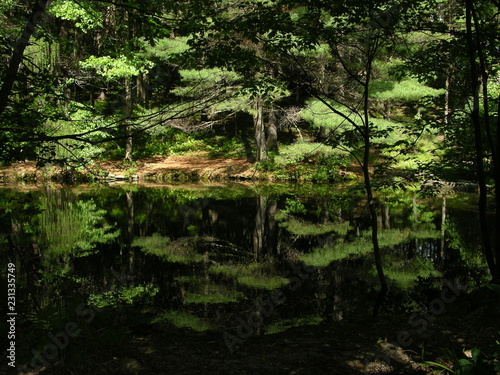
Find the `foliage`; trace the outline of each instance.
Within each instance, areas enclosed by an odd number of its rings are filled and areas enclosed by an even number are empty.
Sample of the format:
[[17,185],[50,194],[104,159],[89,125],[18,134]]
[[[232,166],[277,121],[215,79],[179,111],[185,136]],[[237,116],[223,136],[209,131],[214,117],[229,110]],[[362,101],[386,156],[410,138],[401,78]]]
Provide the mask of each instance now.
[[331,147],[321,143],[309,142],[298,142],[293,144],[284,146],[280,149],[280,154],[274,158],[274,162],[279,165],[285,166],[287,165],[305,161],[311,159],[319,158],[336,157],[341,160],[344,155],[340,152]]
[[115,290],[91,295],[88,300],[89,305],[99,308],[110,307],[118,307],[124,304],[132,305],[151,304],[155,295],[159,292],[159,288],[150,283],[146,285],[132,285]]
[[145,237],[136,237],[131,245],[140,247],[142,251],[148,254],[154,255],[169,262],[178,263],[183,263],[187,264],[199,262],[203,260],[203,256],[199,254],[194,253],[192,248],[186,243],[172,243],[168,237],[164,237],[156,233],[151,236]]
[[185,285],[187,290],[182,294],[184,295],[183,302],[185,304],[200,303],[225,303],[236,302],[244,297],[243,293],[229,289],[223,285],[216,284],[212,282],[207,282],[206,278],[185,277],[181,276],[176,280]]
[[244,142],[240,139],[235,137],[231,138],[219,136],[216,136],[205,139],[205,143],[207,143],[206,149],[207,149],[211,157],[244,157],[246,152]]
[[[51,141],[43,143],[40,148],[40,158],[51,163],[77,166],[78,169],[82,169],[84,165],[92,164],[104,151],[98,144],[102,143],[110,137],[109,133],[101,130],[106,128],[110,120],[102,116],[97,116],[79,103],[73,103],[68,108],[68,119],[55,121],[54,122],[48,121],[45,126],[48,134],[54,137],[60,137],[61,139],[57,141]],[[65,139],[65,136],[71,136],[75,134],[86,134],[79,139]]]
[[305,214],[308,212],[307,211],[303,203],[302,203],[298,200],[287,198],[285,203],[286,205],[284,211],[283,209],[283,213],[290,214]]
[[90,56],[85,60],[80,62],[80,67],[85,70],[94,70],[95,73],[105,78],[106,80],[111,81],[129,77],[137,76],[140,72],[139,63],[131,60],[127,57],[122,55],[116,58],[113,58],[109,56],[95,57],[97,56]]
[[445,371],[450,374],[463,375],[492,375],[497,374],[500,370],[500,341],[496,341],[496,343],[486,350],[482,350],[478,348],[474,348],[470,351],[470,355],[465,358],[456,358],[452,369],[440,363],[430,361],[426,361],[425,364],[437,367]]
[[50,258],[68,254],[77,257],[86,256],[94,252],[97,244],[106,243],[110,242],[117,238],[119,234],[119,230],[114,230],[113,226],[105,223],[103,218],[106,211],[98,208],[92,200],[87,201],[65,202],[59,203],[48,198],[43,198],[41,204],[42,213],[38,215],[40,228],[39,237],[39,241],[46,246],[46,251],[43,253]]
[[[332,246],[326,246],[315,249],[310,253],[302,255],[301,259],[308,264],[313,266],[322,267],[328,266],[331,262],[346,259],[352,256],[358,256],[366,254],[373,251],[371,240],[371,231],[364,231],[361,236],[350,241],[343,239],[337,239]],[[381,248],[388,247],[392,247],[409,241],[413,238],[418,238],[418,232],[413,232],[403,231],[396,229],[385,229],[380,231],[379,236],[379,241]],[[435,232],[430,233],[426,232],[425,236],[432,238],[439,235]],[[401,277],[396,275],[396,271],[393,272],[395,280]],[[416,278],[415,273],[410,273],[411,277]],[[408,271],[397,271],[406,273]],[[404,284],[408,282],[406,280]]]
[[54,16],[63,20],[73,21],[76,27],[84,32],[97,28],[101,28],[103,25],[102,20],[104,15],[96,9],[93,8],[90,2],[84,2],[78,3],[67,0],[56,0],[51,5],[49,13],[54,15]]
[[416,101],[425,97],[433,97],[443,95],[445,91],[444,89],[435,89],[423,84],[415,78],[409,78],[398,81],[393,81],[385,79],[384,81],[377,81],[373,82],[371,94],[372,97],[377,100],[397,100],[407,102]]
[[328,223],[330,224],[315,224],[303,222],[292,218],[279,224],[281,228],[285,228],[289,232],[296,235],[305,236],[316,236],[324,234],[333,232],[338,233],[344,233],[348,230],[349,226],[348,222],[340,224]]

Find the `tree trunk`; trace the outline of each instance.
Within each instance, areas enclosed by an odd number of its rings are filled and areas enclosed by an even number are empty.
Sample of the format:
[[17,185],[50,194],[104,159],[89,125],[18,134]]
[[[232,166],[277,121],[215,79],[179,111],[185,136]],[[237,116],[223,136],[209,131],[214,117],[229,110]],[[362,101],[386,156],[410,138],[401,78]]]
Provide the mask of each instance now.
[[8,100],[15,82],[24,56],[24,52],[28,44],[30,39],[34,33],[40,19],[44,14],[46,9],[51,2],[51,0],[36,0],[31,14],[24,28],[21,36],[15,45],[14,48],[11,60],[2,80],[3,83],[0,89],[0,115],[4,111],[8,104]]
[[445,195],[443,195],[442,200],[442,206],[441,227],[441,235],[440,254],[441,260],[444,265],[445,251],[445,244],[446,224],[446,204],[447,204]]
[[[495,188],[494,192],[495,206],[495,228],[500,228],[500,160],[496,160],[494,163],[494,174]],[[497,268],[496,271],[496,275],[494,278],[496,283],[500,283],[500,235],[497,231],[495,234],[495,255]],[[497,104],[498,106],[497,110],[496,133],[496,143],[497,157],[499,157],[500,149],[500,95],[499,95]]]
[[126,103],[125,118],[124,120],[125,122],[126,141],[125,146],[125,153],[124,160],[132,161],[133,142],[132,135],[132,125],[130,119],[132,112],[132,100],[131,79],[126,77],[125,82],[125,89],[126,93],[125,98]]
[[391,228],[390,221],[390,208],[388,204],[386,203],[385,202],[384,209],[384,213],[383,218],[384,216],[383,228],[385,229],[389,229]]
[[267,151],[278,153],[278,149],[277,128],[277,119],[276,114],[274,110],[274,107],[271,103],[269,110],[269,118],[267,130],[267,137],[266,141]]
[[318,142],[323,143],[327,141],[328,139],[328,131],[326,127],[322,126],[320,126],[317,134],[316,139]]
[[254,117],[255,137],[257,150],[256,155],[256,161],[259,162],[263,160],[267,160],[266,146],[265,131],[263,115],[263,105],[262,100],[259,96],[256,100],[256,114]]
[[147,105],[146,100],[147,102],[147,98],[144,81],[145,79],[145,73],[142,72],[141,71],[137,77],[137,98],[138,102],[142,105]]
[[266,208],[266,225],[267,231],[266,236],[265,247],[267,254],[279,254],[279,227],[275,219],[278,208],[277,200],[267,201]]
[[450,105],[450,92],[451,80],[450,73],[448,73],[446,77],[445,86],[445,111],[444,116],[445,114],[444,121],[445,125],[447,126],[449,125]]
[[135,253],[132,247],[132,245],[134,238],[134,204],[133,191],[126,191],[127,209],[128,213],[127,228],[127,246],[129,271],[130,275],[134,273],[135,263]]
[[261,261],[263,247],[264,243],[265,227],[265,220],[267,197],[259,196],[256,198],[257,202],[257,207],[255,219],[255,227],[253,233],[253,245],[254,261],[257,262]]
[[476,155],[476,166],[479,189],[479,199],[478,203],[479,213],[479,218],[483,250],[491,275],[495,278],[497,274],[490,238],[487,220],[487,192],[484,165],[484,154],[480,115],[480,74],[479,74],[476,60],[477,50],[474,40],[472,28],[472,14],[473,0],[466,0],[466,27],[467,41],[471,78],[471,88],[473,100],[473,106],[471,114],[471,120],[474,131],[474,138]]
[[374,305],[373,312],[373,316],[377,316],[380,308],[388,292],[388,287],[383,268],[381,251],[378,239],[378,222],[376,204],[373,193],[369,172],[369,162],[371,150],[371,130],[369,114],[369,91],[371,80],[371,71],[376,49],[370,42],[367,59],[366,70],[366,79],[363,86],[363,128],[364,150],[362,168],[371,222],[371,238],[373,247],[375,264],[381,288]]
[[370,144],[371,144],[368,130],[365,136],[364,157],[363,166],[362,164],[365,188],[367,196],[370,215],[371,229],[371,237],[374,254],[375,264],[381,288],[376,300],[373,311],[373,316],[377,316],[384,299],[388,291],[388,287],[383,269],[380,245],[378,241],[378,222],[377,213],[375,205],[376,203],[373,194],[369,173],[369,166]]

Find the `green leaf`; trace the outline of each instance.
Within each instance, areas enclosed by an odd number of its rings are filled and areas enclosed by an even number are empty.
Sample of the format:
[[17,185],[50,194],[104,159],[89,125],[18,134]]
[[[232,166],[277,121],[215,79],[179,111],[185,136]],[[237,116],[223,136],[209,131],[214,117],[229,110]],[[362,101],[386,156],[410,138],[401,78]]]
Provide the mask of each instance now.
[[478,358],[481,353],[480,349],[476,348],[473,348],[471,352],[472,354],[472,358],[474,362],[477,362]]
[[453,370],[446,366],[436,362],[430,361],[425,361],[424,364],[427,365],[436,366],[450,372],[453,372]]

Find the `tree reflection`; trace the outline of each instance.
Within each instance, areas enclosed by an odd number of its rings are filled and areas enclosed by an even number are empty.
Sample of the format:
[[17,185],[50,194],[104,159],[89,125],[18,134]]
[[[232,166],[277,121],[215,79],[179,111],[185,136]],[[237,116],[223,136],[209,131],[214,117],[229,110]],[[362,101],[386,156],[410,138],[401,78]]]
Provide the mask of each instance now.
[[[363,199],[348,191],[336,190],[284,191],[225,188],[189,189],[126,187],[111,189],[98,189],[79,193],[68,190],[47,189],[36,193],[2,192],[0,219],[4,233],[0,238],[1,248],[8,249],[20,266],[19,282],[27,291],[25,308],[33,313],[29,327],[51,327],[72,314],[69,297],[78,296],[85,301],[105,308],[112,315],[148,306],[151,320],[199,330],[233,327],[238,317],[261,313],[254,307],[274,290],[285,291],[286,300],[277,314],[266,318],[264,326],[256,328],[255,333],[276,332],[298,324],[316,324],[322,320],[341,320],[354,315],[366,316],[376,299],[377,279],[371,252],[370,224]],[[474,215],[464,215],[462,198],[449,196],[423,201],[410,194],[398,193],[379,196],[379,236],[384,270],[393,295],[399,291],[409,299],[412,290],[438,284],[443,277],[471,278],[480,284],[486,268],[477,244],[477,232],[470,223]],[[293,269],[303,262],[318,269],[299,288],[292,290]],[[43,329],[33,328],[33,340]],[[117,241],[119,227],[122,235]]]
[[51,258],[61,256],[66,259],[70,255],[74,257],[80,257],[88,255],[96,251],[96,244],[108,243],[113,240],[120,234],[104,221],[105,210],[97,208],[96,204],[91,200],[83,201],[77,200],[75,195],[63,190],[53,190],[47,187],[46,194],[40,200],[41,212],[38,216],[39,231],[37,243],[43,249],[42,253],[44,257]]

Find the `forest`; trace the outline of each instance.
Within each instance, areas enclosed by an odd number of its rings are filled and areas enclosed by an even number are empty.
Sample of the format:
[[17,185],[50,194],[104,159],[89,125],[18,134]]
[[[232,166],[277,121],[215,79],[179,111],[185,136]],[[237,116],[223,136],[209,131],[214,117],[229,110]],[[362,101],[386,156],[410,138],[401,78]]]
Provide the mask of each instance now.
[[[293,368],[241,368],[235,357],[231,374],[385,373],[414,374],[442,371],[457,374],[494,374],[500,371],[500,350],[497,319],[500,315],[500,199],[497,187],[500,181],[500,0],[328,0],[180,0],[0,0],[0,199],[0,243],[2,262],[22,268],[18,297],[30,312],[26,325],[42,336],[61,329],[59,322],[74,320],[73,302],[51,301],[51,295],[80,295],[92,309],[80,310],[78,339],[90,354],[88,336],[97,341],[98,331],[118,323],[129,333],[112,335],[112,344],[166,322],[180,336],[184,327],[217,335],[217,329],[196,329],[203,325],[192,316],[216,317],[226,347],[247,346],[241,325],[223,320],[228,304],[243,300],[270,301],[274,312],[282,304],[272,292],[292,282],[283,272],[302,264],[312,285],[301,287],[294,297],[285,293],[289,310],[301,309],[300,297],[320,306],[323,325],[364,308],[367,319],[388,319],[386,314],[414,313],[439,290],[443,307],[451,291],[465,291],[447,280],[465,271],[473,290],[455,313],[461,316],[472,304],[491,307],[483,319],[491,336],[466,343],[461,358],[431,349],[427,357],[421,344],[411,365],[387,368],[351,367],[303,367],[290,359]],[[349,268],[354,264],[370,268],[368,301],[342,305],[346,297],[325,287],[327,278],[334,288],[349,288]],[[40,355],[38,364],[56,363],[35,373],[92,373],[96,370],[75,353],[70,343],[67,354],[76,367],[66,367],[65,355]],[[149,190],[132,182],[146,182],[145,165],[159,172],[157,162],[172,163],[169,171],[151,173],[149,181],[157,184],[226,183],[253,184],[214,191],[207,188]],[[31,178],[18,169],[29,164],[43,175],[43,187],[36,193],[12,186]],[[71,191],[74,186],[99,186],[117,175],[132,183],[121,190]],[[99,269],[108,262],[105,251],[115,254],[138,283],[117,278],[113,267]],[[103,373],[146,373],[135,361],[115,372],[107,357],[99,357]],[[45,344],[27,333],[22,365],[37,362],[34,348]],[[244,216],[239,206],[248,208],[249,218],[239,218],[243,233],[239,239],[227,215]],[[212,358],[204,352],[206,362],[197,363],[200,372],[185,368],[174,373],[220,373],[204,365]],[[131,322],[147,305],[149,309],[142,317],[164,311],[136,328]],[[216,339],[188,336],[183,342],[200,348]],[[413,346],[415,334],[398,336],[399,347]],[[167,302],[174,305],[183,300],[182,310],[151,310]],[[161,258],[170,276],[164,276],[148,256]],[[249,340],[254,364],[266,356]],[[81,323],[86,311],[99,316],[102,321]],[[472,325],[455,329],[473,331],[482,325],[477,315]],[[214,283],[224,279],[240,286],[233,290]],[[249,336],[265,336],[263,325],[258,323]],[[405,275],[414,272],[410,283],[396,265],[400,256]],[[97,293],[99,284],[116,286],[112,291]],[[190,263],[200,272],[193,276],[186,271]],[[386,327],[372,330],[380,341]],[[442,193],[446,190],[467,190],[463,195]],[[157,348],[159,337],[149,336],[151,347]],[[357,325],[346,329],[359,334],[364,330]],[[100,271],[78,274],[91,265]],[[456,347],[436,341],[451,353]],[[109,323],[116,310],[121,320]],[[338,276],[332,262],[341,262]],[[253,256],[240,253],[246,245]],[[356,280],[352,290],[364,289]],[[45,275],[38,281],[34,268]],[[49,319],[51,308],[59,318]],[[413,314],[410,326],[419,326]],[[282,345],[277,338],[268,345]],[[131,356],[125,348],[119,355]],[[314,357],[310,347],[304,351]]]

